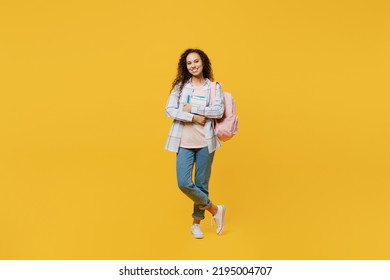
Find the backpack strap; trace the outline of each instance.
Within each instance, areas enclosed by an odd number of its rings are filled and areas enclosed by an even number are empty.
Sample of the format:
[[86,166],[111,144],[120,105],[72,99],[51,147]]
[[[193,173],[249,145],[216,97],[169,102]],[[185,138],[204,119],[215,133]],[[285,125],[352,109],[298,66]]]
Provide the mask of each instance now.
[[210,92],[211,93],[210,98],[211,104],[214,104],[216,96],[216,84],[219,82],[213,82],[211,83]]

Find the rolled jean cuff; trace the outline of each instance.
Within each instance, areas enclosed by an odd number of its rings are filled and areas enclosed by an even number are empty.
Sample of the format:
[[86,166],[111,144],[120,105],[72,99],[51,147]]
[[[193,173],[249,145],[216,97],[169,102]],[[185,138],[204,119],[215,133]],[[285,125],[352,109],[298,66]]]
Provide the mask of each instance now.
[[203,206],[199,206],[198,205],[199,209],[204,210],[208,208],[208,206],[209,208],[211,204],[212,204],[210,200],[209,200],[207,204],[208,205]]
[[204,220],[205,218],[205,216],[200,217],[192,215],[192,218],[196,220]]

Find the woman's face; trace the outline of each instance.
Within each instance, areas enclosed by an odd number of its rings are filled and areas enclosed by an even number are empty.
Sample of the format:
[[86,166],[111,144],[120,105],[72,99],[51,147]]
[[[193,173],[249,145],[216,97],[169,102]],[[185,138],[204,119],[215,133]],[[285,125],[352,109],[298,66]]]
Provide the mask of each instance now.
[[202,77],[203,75],[203,64],[199,54],[194,52],[187,55],[186,60],[187,68],[190,74],[191,74],[196,77]]

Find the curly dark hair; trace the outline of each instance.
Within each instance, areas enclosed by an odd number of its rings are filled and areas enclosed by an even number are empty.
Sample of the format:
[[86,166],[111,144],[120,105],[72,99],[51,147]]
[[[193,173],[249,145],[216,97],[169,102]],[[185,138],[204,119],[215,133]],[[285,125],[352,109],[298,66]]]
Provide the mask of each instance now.
[[197,53],[200,57],[202,61],[203,67],[203,71],[202,71],[204,78],[208,78],[212,81],[214,80],[213,75],[212,66],[211,68],[211,63],[208,57],[202,50],[198,49],[187,49],[181,56],[178,63],[178,68],[177,75],[172,84],[172,91],[175,87],[175,86],[179,85],[179,92],[181,92],[184,86],[185,82],[186,82],[193,76],[189,72],[187,68],[186,57],[191,53]]

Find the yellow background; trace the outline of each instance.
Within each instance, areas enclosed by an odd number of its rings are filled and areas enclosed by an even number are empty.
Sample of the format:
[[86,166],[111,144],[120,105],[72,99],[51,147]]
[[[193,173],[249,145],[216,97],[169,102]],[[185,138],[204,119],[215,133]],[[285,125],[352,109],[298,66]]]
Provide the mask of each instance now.
[[[172,0],[150,1],[75,1],[30,1],[0,0],[0,259],[390,259],[390,176],[390,117],[389,112],[390,6],[388,1],[302,1],[186,1]],[[211,58],[216,80],[222,82],[225,90],[234,93],[240,120],[239,134],[216,152],[210,188],[213,201],[227,205],[226,232],[223,236],[215,236],[209,215],[203,225],[206,236],[203,240],[194,240],[190,233],[192,203],[176,188],[175,155],[163,149],[171,122],[163,113],[180,54],[188,47],[202,48]]]

